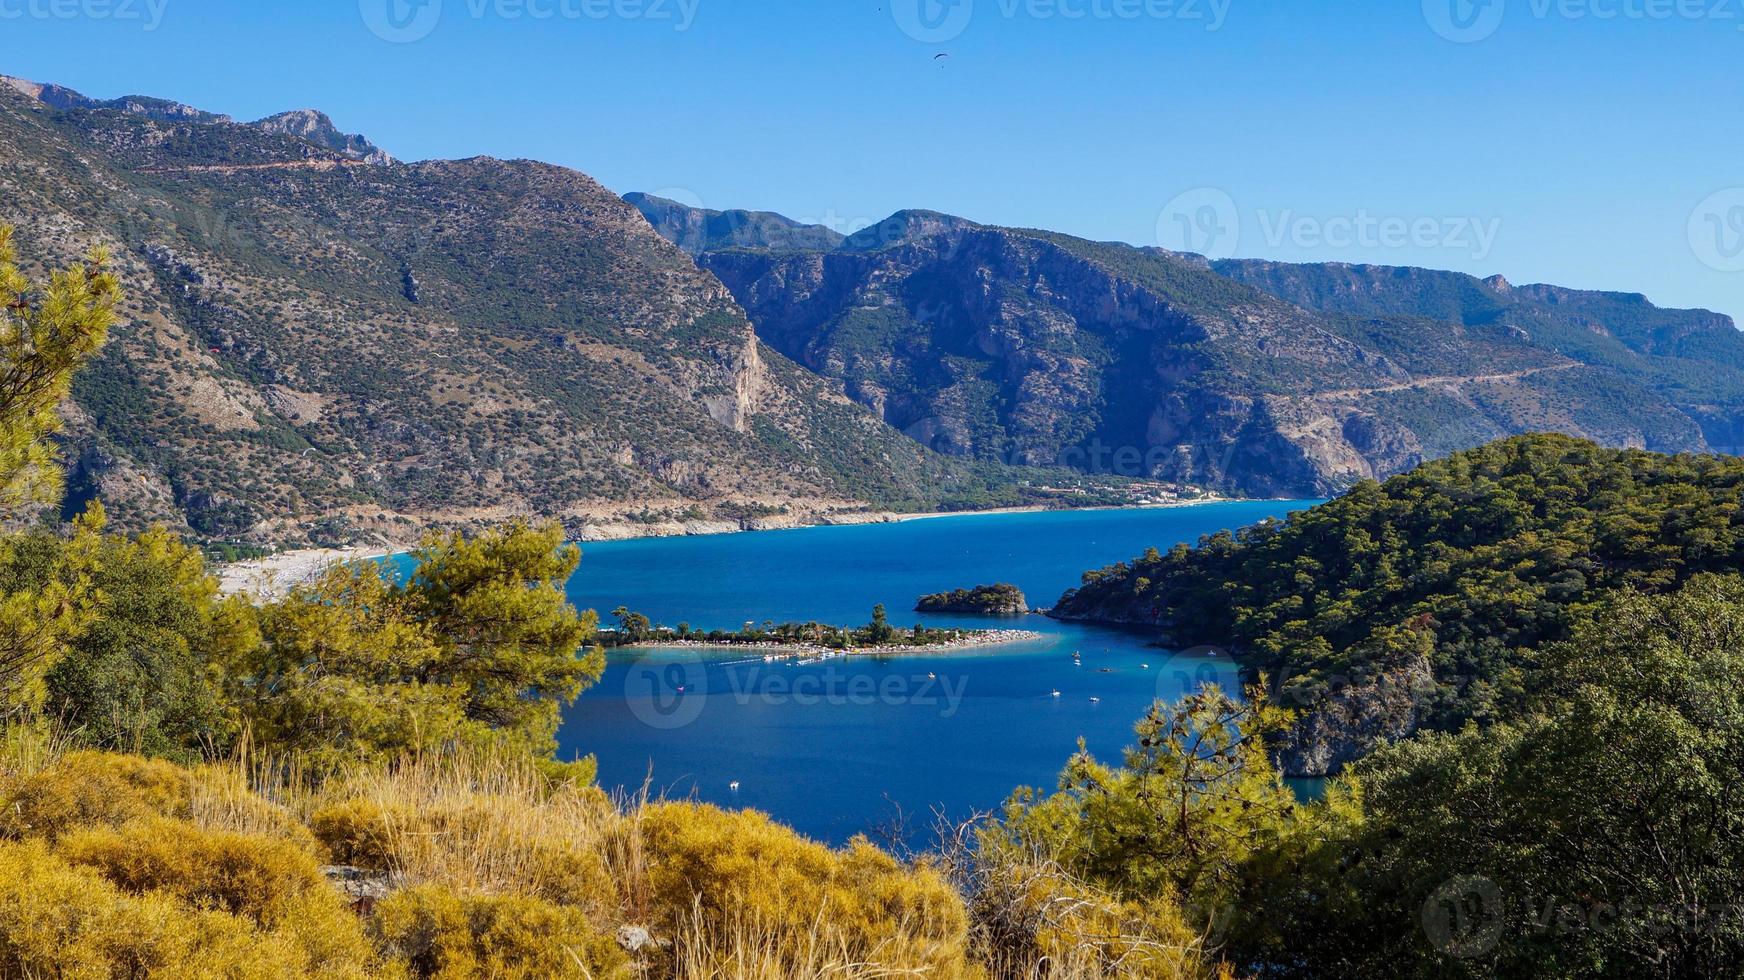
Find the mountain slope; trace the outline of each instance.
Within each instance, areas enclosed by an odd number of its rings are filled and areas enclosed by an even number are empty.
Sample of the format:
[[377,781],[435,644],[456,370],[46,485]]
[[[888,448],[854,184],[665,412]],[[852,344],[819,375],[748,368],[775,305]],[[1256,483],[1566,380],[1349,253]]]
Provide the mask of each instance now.
[[1701,427],[1708,448],[1729,453],[1744,449],[1744,337],[1729,317],[1703,310],[1661,309],[1640,295],[1577,290],[1548,285],[1515,286],[1498,276],[1483,281],[1463,274],[1419,269],[1335,264],[1293,264],[1234,260],[1215,263],[1216,271],[1311,310],[1365,317],[1400,315],[1423,316],[1559,353],[1610,372],[1630,383],[1660,393],[1671,406]]
[[[1260,495],[1330,494],[1365,478],[1384,477],[1463,448],[1527,431],[1556,430],[1610,444],[1674,451],[1724,446],[1744,414],[1744,378],[1732,365],[1731,347],[1744,344],[1724,317],[1635,306],[1627,338],[1573,342],[1582,318],[1622,301],[1524,292],[1509,320],[1459,315],[1488,284],[1443,282],[1435,272],[1404,278],[1390,302],[1319,302],[1319,293],[1189,256],[1032,230],[991,227],[932,212],[902,212],[830,248],[736,246],[698,250],[698,262],[728,285],[767,343],[819,374],[842,380],[848,393],[923,444],[950,455],[1159,478]],[[655,228],[682,223],[667,206]]]
[[61,110],[12,84],[0,88],[0,221],[17,225],[22,252],[44,263],[68,261],[95,244],[114,250],[129,300],[109,348],[76,385],[72,445],[75,501],[98,494],[123,525],[159,520],[197,535],[267,541],[340,540],[366,532],[403,539],[412,525],[533,513],[601,519],[639,509],[696,519],[785,510],[817,514],[876,505],[917,507],[985,492],[984,480],[906,440],[824,382],[759,344],[732,296],[616,197],[583,174],[537,163],[488,160],[373,165],[304,138],[203,114],[67,102]]

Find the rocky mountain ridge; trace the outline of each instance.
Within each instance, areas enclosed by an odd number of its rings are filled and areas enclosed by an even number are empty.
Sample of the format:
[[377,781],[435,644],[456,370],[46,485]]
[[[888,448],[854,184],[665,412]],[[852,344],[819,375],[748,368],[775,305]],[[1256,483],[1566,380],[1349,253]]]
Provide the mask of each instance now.
[[[833,245],[710,243],[694,250],[698,263],[726,283],[766,343],[819,374],[842,381],[848,394],[921,443],[946,455],[1031,465],[1060,465],[1262,496],[1324,495],[1492,440],[1531,431],[1560,431],[1612,445],[1678,451],[1744,446],[1744,337],[1717,313],[1658,309],[1643,298],[1483,280],[1428,270],[1210,262],[1201,257],[977,223],[936,212],[905,211]],[[645,200],[637,205],[663,234],[689,220],[669,201],[653,213]]]
[[20,250],[41,268],[73,261],[94,245],[111,249],[128,298],[108,348],[76,381],[70,428],[71,510],[98,496],[121,526],[160,522],[197,538],[285,544],[412,539],[425,524],[457,525],[539,513],[585,524],[708,524],[970,505],[990,490],[989,473],[926,452],[820,379],[760,343],[731,295],[617,197],[587,176],[558,166],[484,158],[404,164],[370,156],[361,145],[328,147],[321,116],[306,113],[258,126],[152,99],[94,103],[64,89],[12,83],[0,87],[0,221],[17,226]]

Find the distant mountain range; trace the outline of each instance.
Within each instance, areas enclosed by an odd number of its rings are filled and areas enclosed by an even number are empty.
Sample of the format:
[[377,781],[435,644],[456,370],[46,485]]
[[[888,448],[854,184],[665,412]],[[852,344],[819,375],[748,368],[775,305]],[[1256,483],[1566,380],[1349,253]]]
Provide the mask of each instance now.
[[1499,438],[1532,431],[1559,431],[1611,445],[1667,451],[1735,451],[1744,444],[1744,338],[1728,318],[1711,312],[1658,309],[1639,295],[1581,291],[1411,268],[1231,261],[1084,240],[1049,232],[988,226],[934,212],[908,211],[848,237],[766,213],[700,211],[645,195],[628,196],[653,225],[727,285],[768,344],[815,372],[842,382],[848,394],[921,443],[947,455],[1143,475],[1256,495],[1322,495]]
[[871,511],[1093,499],[1109,474],[1265,496],[1322,495],[1505,435],[1545,429],[1651,450],[1733,450],[1744,444],[1744,338],[1719,314],[1658,309],[1639,296],[1573,291],[1415,269],[1227,262],[909,210],[849,235],[766,212],[701,210],[636,193],[621,199],[581,173],[540,163],[486,159],[404,163],[310,109],[246,123],[161,98],[92,99],[65,88],[0,76],[0,222],[17,225],[22,252],[41,266],[71,262],[95,244],[112,249],[129,298],[110,346],[77,381],[69,438],[75,506],[98,495],[123,527],[159,521],[198,538],[274,542],[405,539],[419,528],[539,512],[582,523],[698,529],[861,516]]

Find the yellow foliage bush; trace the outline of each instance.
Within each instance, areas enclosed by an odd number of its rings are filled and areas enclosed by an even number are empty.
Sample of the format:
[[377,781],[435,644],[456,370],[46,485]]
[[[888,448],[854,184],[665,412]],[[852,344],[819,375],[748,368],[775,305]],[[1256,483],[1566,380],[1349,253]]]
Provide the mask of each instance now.
[[609,825],[620,819],[614,807],[597,789],[551,784],[529,763],[506,763],[494,772],[477,772],[468,763],[451,760],[441,764],[410,764],[394,771],[356,777],[329,793],[334,800],[314,810],[309,825],[334,862],[378,870],[392,870],[410,884],[441,884],[459,892],[526,896],[607,915],[617,913],[617,889],[602,856],[601,842]]
[[968,919],[961,899],[941,876],[927,868],[909,869],[862,839],[840,852],[814,843],[754,812],[731,813],[709,806],[661,803],[648,807],[640,820],[650,889],[660,922],[675,934],[691,931],[762,934],[797,952],[821,945],[838,951],[852,962],[873,964],[891,971],[921,970],[934,979],[979,975],[966,959]]
[[101,828],[72,832],[62,839],[58,851],[71,863],[93,868],[119,886],[137,892],[160,890],[197,905],[208,905],[247,916],[264,925],[276,924],[305,897],[330,891],[313,856],[297,844],[259,836],[204,830],[184,821],[153,817],[118,829]]
[[149,816],[181,816],[187,813],[192,778],[189,772],[169,762],[89,751],[71,752],[33,772],[11,774],[0,789],[0,835],[15,839],[38,837],[53,839],[75,828],[100,826],[115,827]]
[[69,864],[93,870],[114,885],[134,894],[170,896],[188,907],[224,911],[281,935],[313,964],[324,968],[369,962],[373,954],[345,900],[323,876],[312,854],[298,841],[203,829],[182,821],[150,817],[119,829],[100,828],[70,833],[60,841],[58,852]]
[[371,959],[355,921],[331,923],[331,929],[348,930],[356,937],[347,956],[336,956],[292,932],[262,930],[249,920],[219,911],[194,908],[160,891],[131,896],[90,869],[72,867],[39,842],[24,844],[0,844],[0,976],[98,980],[121,977],[173,980],[283,980],[311,976],[361,980],[371,974]]
[[613,940],[595,931],[582,911],[530,898],[462,896],[436,886],[422,886],[394,895],[379,906],[370,926],[383,952],[408,965],[412,976],[437,980],[541,980],[545,978],[572,977],[602,980],[632,976],[628,958]]

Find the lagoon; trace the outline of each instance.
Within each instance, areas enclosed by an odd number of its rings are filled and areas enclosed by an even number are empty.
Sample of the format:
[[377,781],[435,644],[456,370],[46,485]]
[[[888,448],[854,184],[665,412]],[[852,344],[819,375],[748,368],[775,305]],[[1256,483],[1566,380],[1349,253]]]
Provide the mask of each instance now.
[[567,710],[559,736],[563,756],[596,755],[605,788],[759,809],[815,838],[839,843],[856,834],[926,833],[937,811],[955,819],[995,808],[1019,785],[1049,787],[1082,738],[1093,753],[1113,762],[1130,740],[1132,726],[1155,699],[1174,699],[1206,682],[1240,683],[1229,658],[1163,650],[1142,632],[1055,622],[1040,616],[995,619],[910,613],[921,595],[979,584],[1013,582],[1044,607],[1077,582],[1083,571],[1309,507],[1306,502],[1221,502],[1180,508],[967,515],[884,524],[588,544],[569,590],[575,604],[607,614],[621,604],[668,626],[731,629],[766,620],[865,624],[875,604],[886,604],[893,624],[1023,629],[1042,634],[1038,640],[986,649],[882,658],[766,661],[760,651],[660,649],[613,652],[604,679]]

